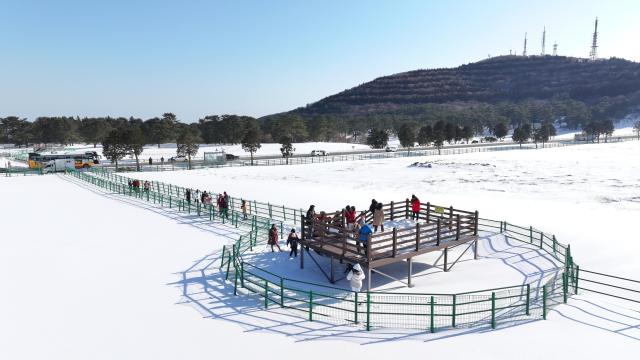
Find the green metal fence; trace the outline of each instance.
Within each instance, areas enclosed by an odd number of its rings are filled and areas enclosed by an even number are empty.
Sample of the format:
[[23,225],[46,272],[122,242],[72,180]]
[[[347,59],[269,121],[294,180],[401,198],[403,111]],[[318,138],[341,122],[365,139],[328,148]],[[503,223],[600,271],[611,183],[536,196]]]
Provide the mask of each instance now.
[[302,210],[273,204],[247,200],[251,205],[246,220],[240,208],[240,199],[232,197],[228,217],[220,216],[215,205],[204,206],[200,203],[188,202],[184,199],[185,188],[160,182],[152,182],[149,191],[134,188],[128,185],[130,178],[100,169],[93,169],[87,172],[72,171],[68,172],[77,178],[116,193],[131,196],[163,206],[176,207],[181,211],[228,223],[232,226],[242,226],[248,229],[231,245],[224,245],[221,256],[220,267],[227,280],[233,284],[235,294],[242,292],[257,294],[265,308],[280,307],[294,310],[310,321],[320,320],[335,323],[360,324],[368,330],[375,328],[408,328],[434,332],[441,329],[461,327],[486,326],[494,328],[501,324],[517,321],[544,318],[551,307],[568,299],[570,286],[577,284],[577,276],[568,245],[560,244],[554,237],[531,227],[521,227],[502,221],[479,219],[479,230],[491,233],[502,233],[509,238],[537,246],[563,264],[564,272],[551,277],[541,287],[530,284],[452,294],[425,294],[370,291],[359,293],[339,288],[287,278],[257,267],[243,260],[243,255],[259,245],[266,243],[266,234],[271,224],[276,223],[281,227],[297,224]]

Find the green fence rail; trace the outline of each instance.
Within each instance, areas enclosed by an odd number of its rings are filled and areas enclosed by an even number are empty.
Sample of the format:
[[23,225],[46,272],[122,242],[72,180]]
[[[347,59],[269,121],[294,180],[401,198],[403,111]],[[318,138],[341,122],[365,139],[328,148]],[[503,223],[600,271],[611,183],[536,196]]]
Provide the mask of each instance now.
[[205,206],[200,203],[188,202],[184,199],[185,188],[156,181],[150,183],[149,192],[128,185],[131,178],[100,169],[93,169],[86,172],[72,171],[68,173],[82,180],[116,193],[136,197],[163,206],[176,207],[181,211],[228,223],[232,226],[243,226],[249,228],[233,244],[223,246],[220,265],[226,279],[232,283],[235,295],[240,291],[257,294],[265,308],[278,307],[297,310],[305,318],[311,321],[319,320],[337,323],[360,324],[368,330],[374,328],[401,328],[420,329],[433,332],[442,329],[459,327],[488,326],[495,328],[500,324],[546,317],[549,310],[555,305],[566,301],[571,286],[575,287],[577,272],[574,268],[569,246],[561,244],[554,237],[531,227],[527,228],[489,219],[480,219],[479,227],[482,232],[503,233],[506,237],[522,242],[536,245],[563,264],[564,272],[553,274],[541,287],[530,284],[452,294],[432,294],[381,292],[373,291],[359,293],[339,288],[286,278],[259,268],[243,260],[243,256],[255,247],[266,243],[267,231],[271,224],[297,225],[302,210],[289,208],[285,206],[246,200],[248,204],[246,218],[242,212],[239,198],[231,198],[229,212],[225,218],[214,205]]

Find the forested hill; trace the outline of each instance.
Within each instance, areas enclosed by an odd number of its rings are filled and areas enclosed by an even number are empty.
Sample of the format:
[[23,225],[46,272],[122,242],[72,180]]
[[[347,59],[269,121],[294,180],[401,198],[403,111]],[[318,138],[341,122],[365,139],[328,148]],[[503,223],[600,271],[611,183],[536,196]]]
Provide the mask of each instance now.
[[638,95],[640,91],[640,63],[614,58],[607,60],[590,61],[583,59],[558,56],[500,56],[454,68],[411,71],[383,77],[328,97],[302,108],[292,111],[301,115],[360,115],[399,110],[421,104],[441,104],[459,102],[468,102],[492,104],[554,99],[575,100],[591,105],[598,103],[602,98]]

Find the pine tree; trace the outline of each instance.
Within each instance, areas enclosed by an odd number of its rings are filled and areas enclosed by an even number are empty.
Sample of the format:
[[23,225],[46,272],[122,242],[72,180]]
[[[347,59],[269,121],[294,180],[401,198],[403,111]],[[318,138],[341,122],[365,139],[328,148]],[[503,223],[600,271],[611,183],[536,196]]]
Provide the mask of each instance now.
[[386,147],[388,142],[389,137],[387,132],[383,129],[379,129],[373,128],[370,132],[367,137],[367,145],[375,149],[382,149]]
[[398,132],[398,138],[400,142],[401,146],[407,148],[407,153],[409,154],[411,148],[415,145],[416,139],[415,128],[415,124],[409,123],[405,123],[401,125],[401,126]]
[[288,166],[289,162],[289,158],[294,154],[295,149],[292,144],[290,136],[283,136],[280,140],[280,142],[282,146],[280,149],[282,156],[286,159],[286,163]]
[[118,129],[112,130],[102,142],[103,150],[103,155],[108,159],[115,164],[116,172],[118,169],[118,161],[123,158],[127,154],[128,150],[128,146],[125,144],[124,139],[125,136],[124,131],[125,130]]
[[177,139],[177,156],[186,156],[188,159],[188,168],[190,171],[192,167],[191,162],[191,158],[196,155],[199,149],[199,142],[201,141],[198,129],[194,126],[186,126],[181,132]]
[[251,159],[251,165],[253,165],[253,156],[256,151],[261,147],[260,140],[260,135],[259,131],[256,127],[252,127],[246,132],[242,141],[242,146],[243,150],[250,153]]

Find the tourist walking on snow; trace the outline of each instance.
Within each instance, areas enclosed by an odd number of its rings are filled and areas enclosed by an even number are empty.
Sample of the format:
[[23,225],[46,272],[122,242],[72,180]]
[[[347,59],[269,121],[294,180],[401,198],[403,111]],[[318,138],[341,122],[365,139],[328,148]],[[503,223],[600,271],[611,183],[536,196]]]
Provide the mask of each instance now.
[[144,181],[144,190],[145,192],[149,192],[150,188],[150,185],[149,181]]
[[293,254],[296,258],[298,254],[297,248],[298,250],[298,244],[299,238],[295,231],[296,230],[292,228],[287,239],[286,245],[287,245],[291,248],[289,255],[290,259],[291,258]]
[[383,205],[382,203],[378,203],[373,215],[373,222],[374,232],[377,232],[379,227],[381,228],[381,232],[384,232],[384,216]]
[[279,246],[279,244],[278,231],[275,224],[272,224],[272,226],[269,231],[268,235],[269,237],[268,241],[268,245],[270,245],[272,253],[273,251],[274,253],[274,246],[276,246],[281,253],[283,251],[282,250]]
[[148,164],[151,165],[152,165],[153,161],[151,157],[148,159]]
[[419,199],[414,195],[412,195],[411,201],[412,219],[417,221],[419,220],[419,216],[421,204]]
[[191,201],[191,191],[190,189],[186,189],[185,192],[185,197],[187,202],[190,203]]
[[351,290],[355,292],[360,292],[362,286],[362,282],[365,278],[364,273],[360,265],[357,263],[352,266],[348,273],[346,277],[347,280],[350,281]]

